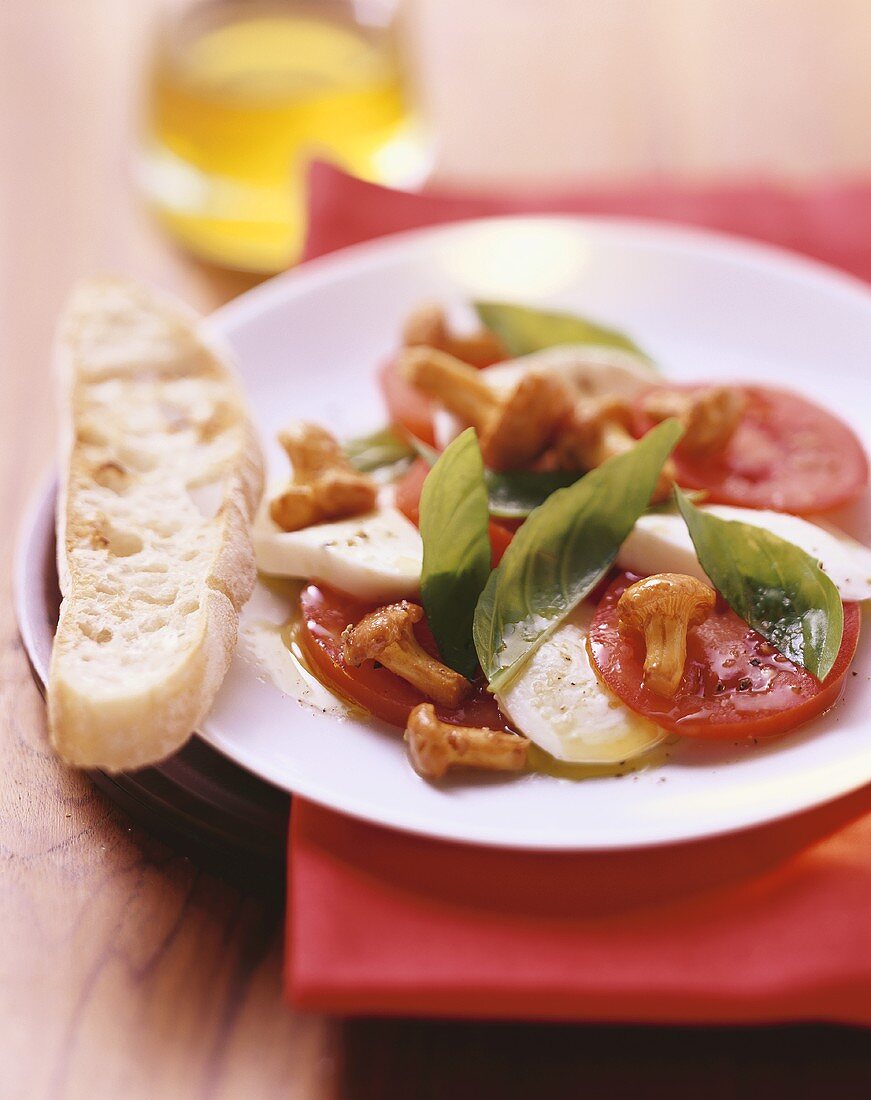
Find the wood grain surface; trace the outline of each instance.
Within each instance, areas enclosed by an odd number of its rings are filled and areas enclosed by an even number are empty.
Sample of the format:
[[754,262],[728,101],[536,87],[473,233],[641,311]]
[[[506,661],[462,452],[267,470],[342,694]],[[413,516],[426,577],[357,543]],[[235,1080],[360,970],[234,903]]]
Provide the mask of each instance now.
[[[12,619],[8,580],[16,523],[26,498],[51,460],[53,410],[48,365],[54,316],[77,276],[110,269],[153,280],[207,311],[245,288],[247,280],[204,269],[174,251],[134,203],[130,160],[137,74],[155,4],[139,0],[5,0],[0,5],[0,482],[0,1016],[0,1097],[7,1098],[270,1097],[319,1098],[688,1096],[733,1097],[867,1094],[868,1038],[862,1033],[825,1029],[705,1032],[338,1021],[292,1013],[280,1000],[281,906],[240,893],[136,830],[80,776],[57,764],[47,747],[42,701],[31,680]],[[448,157],[441,174],[461,178],[475,169],[470,132],[454,114],[452,87],[439,86],[432,67],[457,65],[449,46],[476,11],[482,28],[494,17],[493,2],[444,3],[441,23],[432,0],[426,0],[422,27],[429,94],[444,116]],[[871,160],[865,128],[851,130],[833,92],[825,106],[840,143],[829,161],[836,167]],[[842,15],[863,12],[862,33],[871,29],[868,6],[834,3]],[[640,168],[616,147],[611,169]],[[851,99],[867,103],[871,79]],[[683,159],[694,165],[702,154],[696,144]],[[804,136],[823,158],[831,148]],[[501,5],[521,19],[519,0]],[[501,178],[511,178],[511,164],[497,164]],[[676,5],[659,5],[672,20]],[[510,104],[497,118],[511,121]],[[575,11],[598,8],[586,0]]]
[[251,280],[208,272],[175,253],[136,206],[131,185],[130,139],[135,107],[131,75],[138,73],[151,5],[127,0],[48,0],[35,4],[15,1],[0,4],[0,211],[0,492],[3,521],[0,534],[0,972],[0,1097],[231,1097],[286,1096],[308,1100],[334,1094],[336,1026],[322,1019],[293,1017],[280,1000],[281,907],[248,898],[133,829],[85,779],[54,761],[46,742],[43,706],[18,642],[9,599],[8,580],[16,521],[26,498],[51,461],[53,409],[48,367],[54,317],[75,278],[95,271],[116,270],[152,279],[206,311],[237,293]]

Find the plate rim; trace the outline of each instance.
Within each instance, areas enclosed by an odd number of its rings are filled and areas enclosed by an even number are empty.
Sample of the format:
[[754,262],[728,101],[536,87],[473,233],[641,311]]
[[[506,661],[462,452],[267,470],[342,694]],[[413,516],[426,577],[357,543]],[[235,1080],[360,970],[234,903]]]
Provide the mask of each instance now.
[[[199,737],[233,764],[261,779],[277,790],[307,799],[328,810],[377,827],[396,831],[433,842],[512,851],[551,853],[605,853],[676,848],[732,835],[749,834],[836,802],[869,785],[871,777],[848,788],[743,824],[699,831],[691,835],[646,841],[603,843],[517,841],[510,839],[472,837],[448,830],[437,833],[423,828],[395,822],[364,810],[339,809],[331,802],[307,791],[298,790],[276,782],[269,774],[225,751],[219,739],[200,729],[191,735]],[[13,604],[20,637],[32,669],[45,688],[47,682],[48,666],[38,624],[44,616],[46,625],[50,622],[44,597],[28,602],[34,589],[45,595],[45,578],[40,571],[39,559],[30,551],[40,544],[40,532],[49,522],[53,532],[54,502],[57,479],[51,472],[43,477],[31,494],[18,529],[13,562]],[[52,634],[50,626],[45,625],[46,634]]]
[[[202,319],[206,335],[224,342],[236,327],[290,299],[330,281],[337,272],[352,274],[414,248],[419,242],[450,237],[481,226],[492,227],[543,224],[642,237],[646,243],[670,246],[692,254],[738,262],[807,283],[808,278],[852,298],[855,305],[871,312],[871,288],[859,278],[833,266],[788,249],[728,233],[669,222],[604,215],[545,215],[512,215],[466,219],[412,229],[352,245],[317,258],[250,289]],[[437,831],[402,820],[368,805],[338,807],[318,786],[277,780],[274,775],[227,749],[222,738],[208,732],[208,718],[198,734],[230,760],[277,787],[310,799],[329,809],[363,821],[432,840],[524,851],[621,851],[679,845],[760,828],[836,800],[870,783],[871,772],[858,783],[741,824],[709,827],[684,836],[646,840],[546,840],[469,836],[448,827]],[[46,498],[53,495],[53,477],[46,477],[33,495],[20,526],[15,549],[13,576],[15,609],[24,646],[31,658],[39,643],[33,635],[25,605],[29,585],[42,583],[28,568],[26,546],[47,506]]]
[[[417,227],[359,243],[326,254],[268,280],[218,309],[207,320],[210,332],[224,340],[235,327],[245,325],[303,294],[315,292],[338,275],[352,277],[430,243],[437,244],[479,229],[539,225],[600,234],[612,240],[623,235],[630,242],[739,265],[777,277],[817,286],[850,298],[853,307],[871,313],[871,288],[862,280],[831,265],[776,245],[714,230],[649,219],[607,215],[513,214],[456,220],[432,226]],[[799,797],[775,812],[737,825],[713,826],[684,836],[630,841],[581,840],[504,838],[494,833],[487,838],[480,829],[473,838],[445,823],[437,830],[410,823],[401,815],[361,798],[337,804],[319,782],[300,784],[298,775],[285,781],[265,771],[258,774],[330,809],[379,825],[430,838],[511,849],[553,851],[602,851],[667,846],[746,830],[795,815],[849,793],[844,788],[815,797],[810,803]],[[203,734],[219,751],[226,751],[222,735],[209,732],[207,719]],[[852,791],[871,782],[871,761],[867,776],[848,788]],[[243,766],[251,768],[253,764],[245,759]]]
[[828,283],[837,282],[841,290],[851,293],[871,310],[871,284],[836,266],[798,251],[749,237],[704,227],[648,218],[603,214],[508,214],[462,219],[399,231],[342,247],[301,262],[298,266],[279,273],[250,288],[203,317],[202,322],[210,336],[222,338],[227,327],[242,323],[247,316],[266,305],[273,298],[280,298],[301,283],[328,281],[335,268],[364,268],[381,257],[401,252],[421,241],[484,227],[515,226],[523,223],[556,226],[566,225],[595,232],[604,230],[636,234],[654,243],[661,238],[679,245],[690,253],[705,254],[711,246],[726,256],[753,266],[778,266],[785,275],[796,275],[795,268],[802,268],[804,276]]

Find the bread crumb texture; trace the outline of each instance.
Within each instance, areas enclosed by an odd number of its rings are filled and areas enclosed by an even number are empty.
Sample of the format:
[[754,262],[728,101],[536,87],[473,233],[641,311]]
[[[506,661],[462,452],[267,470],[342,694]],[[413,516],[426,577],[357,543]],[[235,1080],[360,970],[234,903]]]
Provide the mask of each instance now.
[[61,490],[58,515],[59,571],[64,598],[54,651],[49,701],[52,735],[59,752],[72,763],[118,770],[153,762],[177,748],[204,716],[232,658],[239,610],[252,591],[256,573],[248,529],[262,491],[262,462],[246,408],[233,374],[199,334],[196,318],[179,305],[137,284],[102,279],[84,284],[74,294],[60,335],[58,359],[69,427],[67,476]]

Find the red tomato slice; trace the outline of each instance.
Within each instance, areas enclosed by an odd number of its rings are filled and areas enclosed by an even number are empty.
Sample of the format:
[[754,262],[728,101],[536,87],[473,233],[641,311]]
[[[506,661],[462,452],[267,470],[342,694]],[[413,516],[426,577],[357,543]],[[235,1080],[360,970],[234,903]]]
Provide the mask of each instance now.
[[491,545],[492,557],[492,563],[493,569],[498,565],[512,540],[519,524],[515,522],[512,528],[498,521],[491,521],[488,530]]
[[[735,434],[721,454],[698,459],[677,449],[674,457],[680,486],[708,491],[710,501],[762,509],[766,508],[801,514],[831,510],[856,498],[868,485],[869,465],[862,444],[853,431],[836,416],[794,393],[773,388],[749,385],[740,387],[747,395],[747,408]],[[643,434],[651,425],[650,420],[639,414],[637,434]],[[690,392],[699,386],[674,387]]]
[[[389,360],[378,373],[378,379],[387,407],[391,425],[430,445],[435,445],[433,417],[435,406],[433,402],[408,382],[398,373],[396,360]],[[502,360],[487,357],[468,364],[478,369],[484,369]]]
[[[425,460],[417,459],[395,485],[395,503],[397,508],[418,527],[419,524],[419,506],[424,481],[430,469]],[[491,546],[493,568],[499,563],[517,528],[516,522],[511,528],[497,521],[491,521],[488,530]]]
[[638,577],[624,572],[609,587],[598,606],[590,627],[589,648],[599,677],[627,706],[667,729],[690,737],[739,740],[772,737],[789,731],[829,709],[841,694],[845,676],[857,648],[861,618],[857,604],[846,603],[843,641],[833,669],[823,683],[778,653],[720,600],[712,616],[688,632],[686,665],[682,682],[674,699],[663,698],[643,685],[644,642],[638,637],[621,633],[618,624],[617,602],[624,589]]
[[378,374],[378,379],[386,404],[391,425],[410,434],[425,443],[434,446],[433,403],[399,374],[395,361],[391,360],[382,367]]
[[[404,729],[411,710],[418,704],[430,701],[424,694],[385,668],[368,663],[358,668],[344,664],[341,634],[346,627],[357,622],[374,607],[335,590],[308,584],[301,594],[302,619],[299,640],[302,651],[312,670],[324,684],[343,697],[357,703],[367,711],[393,725]],[[473,696],[459,708],[452,710],[435,707],[441,720],[457,724],[498,729],[509,729],[493,696],[488,693],[482,680]],[[415,630],[418,641],[431,655],[437,656],[437,649],[427,625],[422,621]]]
[[427,462],[421,458],[417,458],[409,468],[395,484],[395,505],[415,526],[419,526],[419,506],[423,485],[430,468]]

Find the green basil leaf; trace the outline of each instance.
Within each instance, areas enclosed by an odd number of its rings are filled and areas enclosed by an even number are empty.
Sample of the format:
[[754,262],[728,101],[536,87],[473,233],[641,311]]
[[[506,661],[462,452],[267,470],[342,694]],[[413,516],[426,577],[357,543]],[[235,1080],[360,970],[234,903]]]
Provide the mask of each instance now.
[[475,301],[473,305],[481,322],[500,337],[512,358],[524,355],[550,347],[565,344],[588,344],[618,348],[648,358],[628,336],[620,332],[600,325],[581,317],[562,312],[546,311],[514,304],[488,301]]
[[545,472],[527,471],[514,471],[499,473],[487,470],[485,476],[489,497],[490,515],[504,518],[525,518],[557,490],[572,484],[581,476],[580,472],[562,471]]
[[[484,474],[489,496],[489,514],[502,518],[525,518],[555,491],[573,483],[581,476],[579,472],[555,471],[540,472],[534,471],[514,471],[499,473],[485,469]],[[432,467],[439,458],[439,452],[419,439],[413,438],[411,442],[418,455]]]
[[415,455],[415,449],[396,433],[394,429],[387,427],[369,435],[347,441],[343,448],[346,456],[353,467],[360,472],[368,473],[378,469],[413,459]]
[[798,547],[765,529],[737,521],[725,520],[697,509],[677,486],[674,497],[686,523],[702,568],[735,613],[793,662],[803,667],[819,680],[824,680],[833,666],[840,648],[843,632],[843,605],[836,587],[814,558]]
[[441,453],[435,448],[414,436],[410,436],[410,442],[417,456],[423,459],[430,467],[434,466]]
[[485,585],[491,569],[491,548],[488,533],[489,514],[483,463],[475,429],[469,428],[454,440],[439,457],[426,478],[421,495],[419,527],[424,546],[421,591],[424,608],[443,661],[458,672],[470,678],[476,674],[478,664],[472,634],[472,624],[477,601]]
[[649,502],[662,467],[683,432],[678,422],[671,418],[648,433],[627,453],[610,459],[572,485],[554,492],[520,527],[482,593],[474,616],[474,638],[479,660],[493,691],[507,684],[523,662],[593,588],[609,569],[620,547]]

